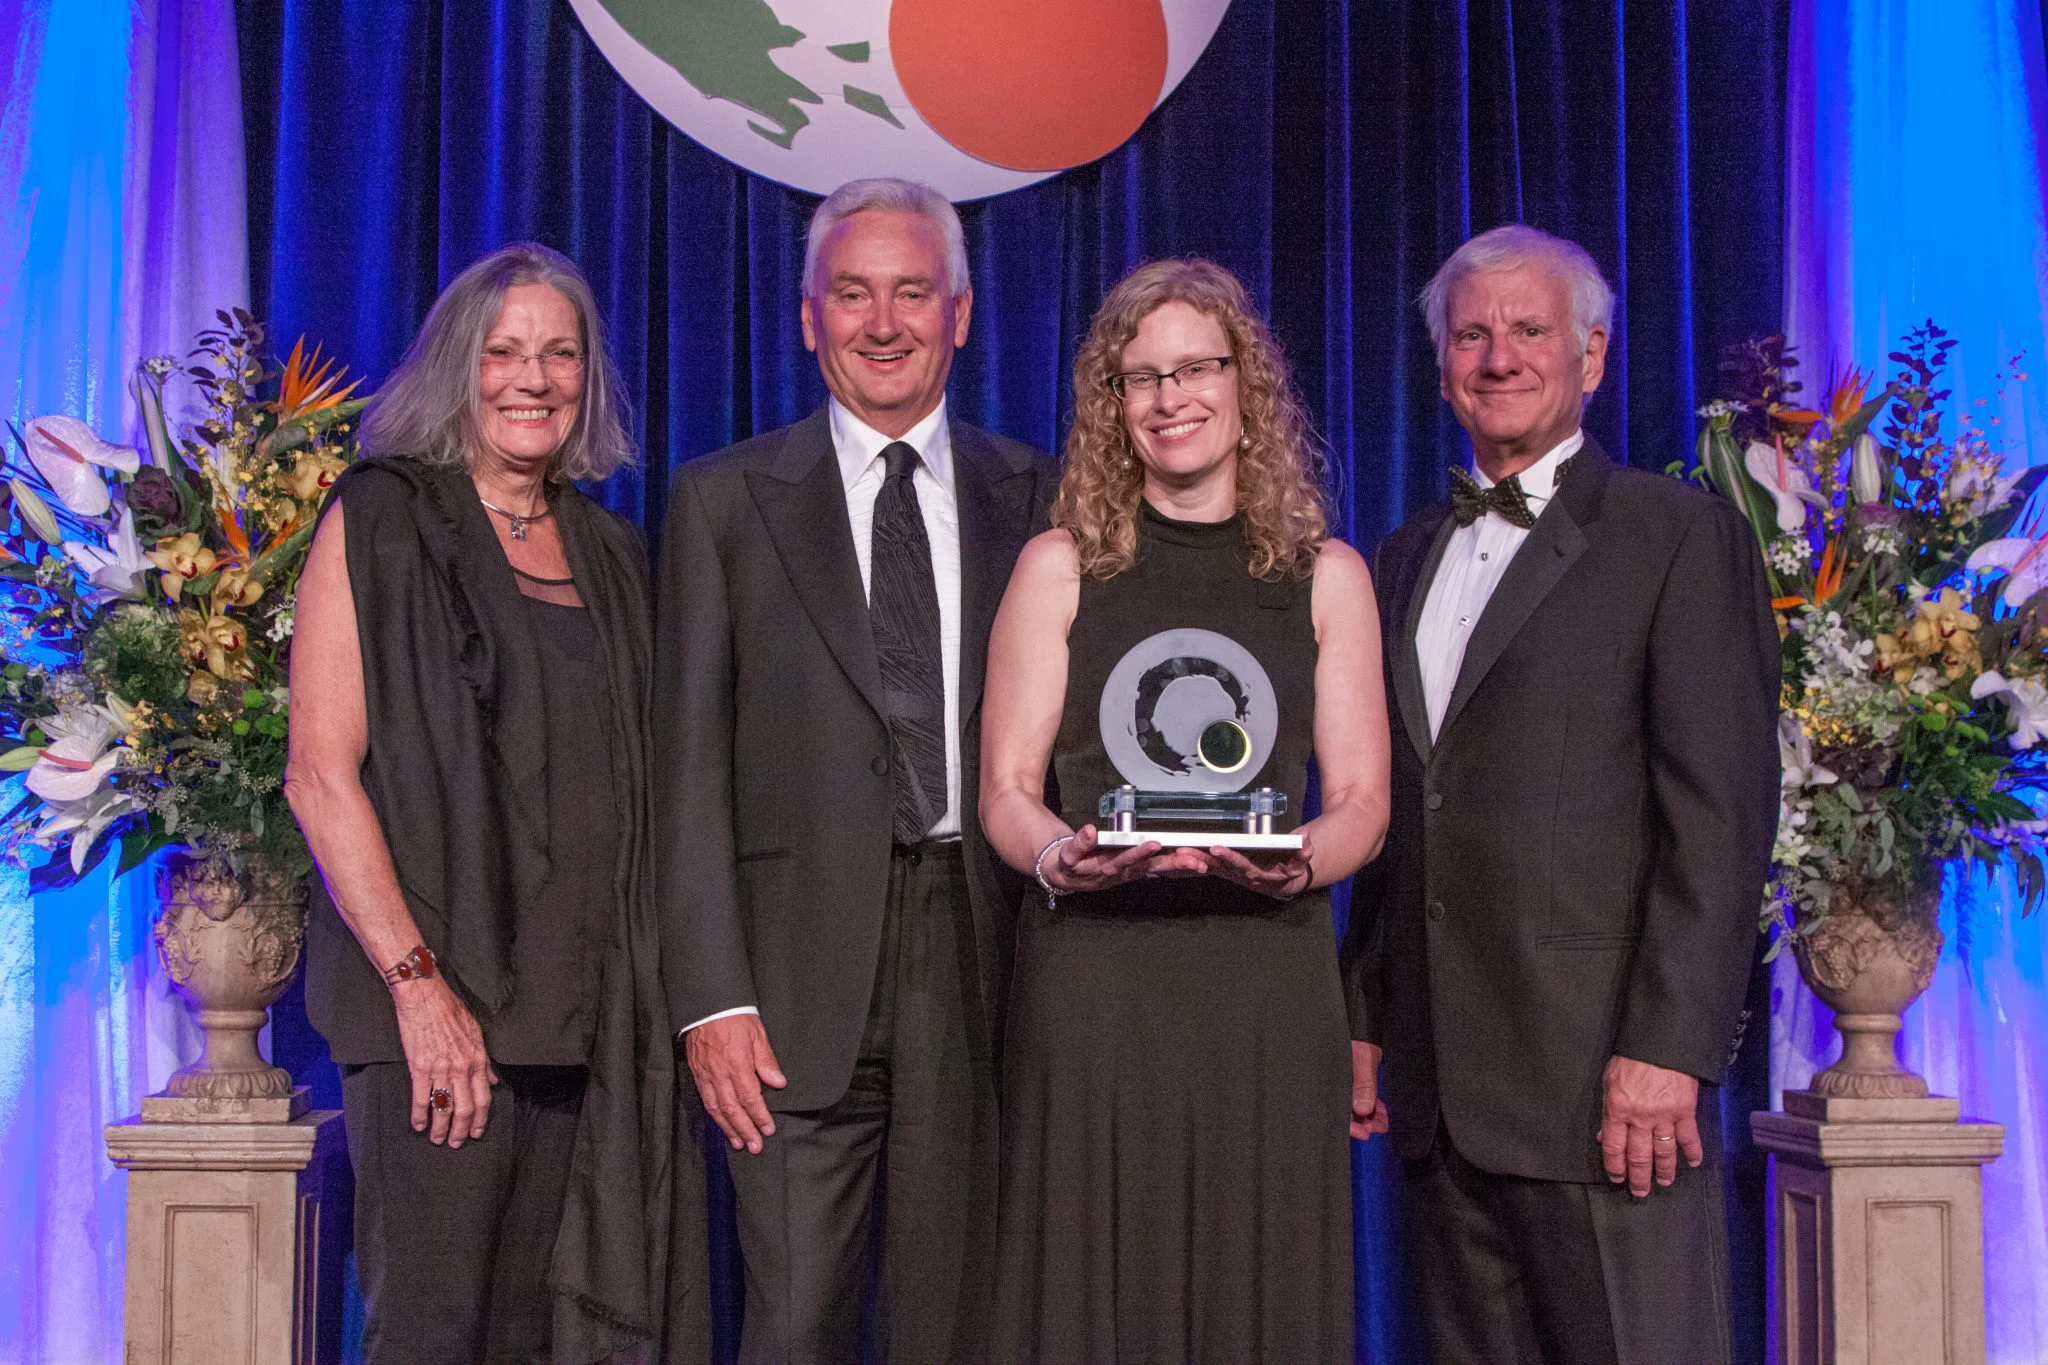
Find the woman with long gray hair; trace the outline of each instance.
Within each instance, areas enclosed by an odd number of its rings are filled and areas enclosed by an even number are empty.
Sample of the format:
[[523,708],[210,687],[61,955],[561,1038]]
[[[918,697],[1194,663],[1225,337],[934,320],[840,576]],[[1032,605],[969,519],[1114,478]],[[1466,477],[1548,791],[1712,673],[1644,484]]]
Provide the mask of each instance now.
[[[372,1361],[590,1360],[662,1334],[671,1200],[700,1167],[686,1153],[695,1131],[674,1132],[673,1057],[660,993],[647,844],[649,609],[645,555],[638,533],[578,491],[572,480],[602,478],[632,460],[621,391],[590,289],[571,261],[540,245],[498,249],[461,273],[436,301],[417,339],[363,417],[366,457],[338,481],[297,592],[287,794],[320,866],[307,930],[308,1010],[339,1064],[356,1186],[356,1250],[366,1303],[365,1354]],[[671,1360],[701,1355],[681,1321],[669,1323]]]

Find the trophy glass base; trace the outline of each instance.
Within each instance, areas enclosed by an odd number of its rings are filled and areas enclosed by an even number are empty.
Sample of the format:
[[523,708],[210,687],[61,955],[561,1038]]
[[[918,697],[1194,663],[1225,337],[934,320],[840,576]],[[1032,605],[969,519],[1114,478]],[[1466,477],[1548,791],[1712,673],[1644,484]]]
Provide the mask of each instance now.
[[1166,848],[1185,847],[1206,848],[1219,846],[1243,850],[1264,850],[1293,851],[1303,847],[1303,840],[1298,834],[1248,833],[1232,830],[1101,830],[1096,841],[1101,847],[1120,848],[1134,847],[1153,841]]
[[[1099,803],[1098,845],[1111,848],[1134,847],[1153,841],[1164,847],[1226,847],[1244,850],[1298,851],[1304,844],[1299,834],[1273,832],[1273,817],[1286,812],[1287,797],[1271,787],[1233,793],[1150,792],[1127,785],[1105,794]],[[1138,828],[1141,817],[1176,824],[1189,821],[1209,828]]]

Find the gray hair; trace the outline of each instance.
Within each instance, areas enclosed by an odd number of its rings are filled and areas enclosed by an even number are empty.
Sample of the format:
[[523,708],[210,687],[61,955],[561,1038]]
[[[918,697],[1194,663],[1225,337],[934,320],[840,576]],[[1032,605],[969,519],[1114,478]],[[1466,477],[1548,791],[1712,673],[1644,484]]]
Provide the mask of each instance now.
[[509,288],[544,283],[565,296],[577,312],[585,371],[575,424],[550,463],[550,479],[599,479],[634,461],[636,451],[626,429],[629,412],[623,384],[611,360],[594,294],[575,264],[559,252],[529,241],[498,248],[463,270],[439,295],[414,341],[361,416],[360,437],[367,454],[405,454],[432,465],[468,468],[475,447],[483,342],[500,315]]
[[931,221],[940,231],[945,249],[948,295],[957,298],[970,288],[969,267],[963,229],[953,204],[940,192],[926,184],[897,178],[868,178],[849,182],[836,189],[820,204],[810,221],[801,282],[804,298],[818,298],[825,282],[818,279],[818,260],[824,240],[836,224],[862,211],[881,210],[921,215]]
[[1501,226],[1471,238],[1456,250],[1424,288],[1418,297],[1440,365],[1448,352],[1450,299],[1456,284],[1471,274],[1512,269],[1534,262],[1545,266],[1564,279],[1570,301],[1574,341],[1582,354],[1594,328],[1611,333],[1614,293],[1590,255],[1579,244],[1518,223]]

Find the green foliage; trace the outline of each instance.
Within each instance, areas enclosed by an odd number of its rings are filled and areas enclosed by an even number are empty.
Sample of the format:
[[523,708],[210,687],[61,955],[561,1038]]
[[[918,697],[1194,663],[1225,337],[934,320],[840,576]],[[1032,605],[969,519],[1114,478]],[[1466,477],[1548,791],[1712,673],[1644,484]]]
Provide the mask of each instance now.
[[116,606],[101,619],[98,629],[87,637],[80,659],[87,673],[100,688],[132,704],[145,703],[160,712],[170,713],[184,705],[192,668],[181,652],[178,626],[159,612],[140,603]]

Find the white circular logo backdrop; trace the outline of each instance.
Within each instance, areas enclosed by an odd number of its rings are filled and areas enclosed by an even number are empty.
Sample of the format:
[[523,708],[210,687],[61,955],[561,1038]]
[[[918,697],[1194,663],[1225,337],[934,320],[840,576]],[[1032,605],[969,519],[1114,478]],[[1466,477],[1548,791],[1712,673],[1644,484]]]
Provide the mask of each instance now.
[[820,195],[849,180],[883,174],[924,181],[959,202],[1020,188],[1113,151],[1180,82],[1212,39],[1230,0],[570,0],[573,9],[600,50],[632,88],[673,125],[709,149],[753,173]]

